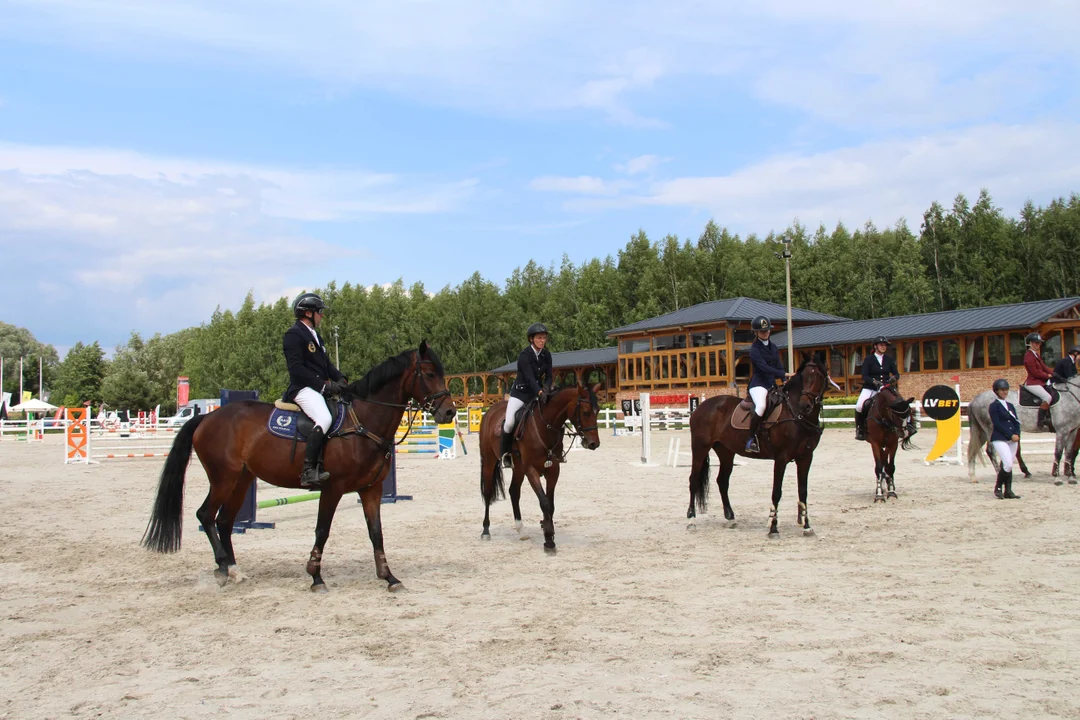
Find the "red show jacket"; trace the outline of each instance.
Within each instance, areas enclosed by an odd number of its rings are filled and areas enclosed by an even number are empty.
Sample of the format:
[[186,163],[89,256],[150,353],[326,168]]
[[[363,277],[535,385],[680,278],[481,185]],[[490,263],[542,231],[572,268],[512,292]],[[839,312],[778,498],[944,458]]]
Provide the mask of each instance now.
[[1028,373],[1027,379],[1025,380],[1024,385],[1045,385],[1048,380],[1052,377],[1052,373],[1049,367],[1045,363],[1042,358],[1029,348],[1024,357],[1024,365]]

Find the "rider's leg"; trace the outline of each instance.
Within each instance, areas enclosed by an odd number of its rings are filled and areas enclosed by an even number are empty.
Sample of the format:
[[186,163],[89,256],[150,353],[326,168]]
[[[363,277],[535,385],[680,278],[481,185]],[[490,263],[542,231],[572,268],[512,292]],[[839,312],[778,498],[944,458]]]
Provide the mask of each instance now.
[[856,403],[855,414],[856,436],[856,440],[863,441],[867,440],[866,425],[866,418],[869,408],[866,407],[866,403],[874,397],[877,391],[867,388],[861,390],[858,400]]
[[1011,475],[1014,459],[1014,443],[996,440],[991,443],[999,460],[999,468],[994,492],[995,496],[1000,499],[1004,497],[1003,493],[1006,485],[1007,478]]
[[757,435],[758,429],[766,408],[768,393],[768,388],[762,387],[750,387],[749,392],[750,396],[754,403],[754,409],[750,419],[750,434],[745,447],[747,452],[758,452],[760,451]]
[[499,455],[504,467],[508,468],[512,467],[512,462],[511,453],[513,440],[514,422],[515,417],[519,409],[525,405],[524,401],[514,397],[510,397],[507,404],[506,414],[503,424],[503,433],[500,439],[500,451]]
[[323,396],[311,388],[303,388],[296,394],[296,402],[314,423],[315,427],[308,438],[303,467],[301,474],[301,486],[310,488],[318,486],[329,479],[330,475],[321,469],[322,452],[325,445],[325,435],[328,431],[332,422],[332,418]]

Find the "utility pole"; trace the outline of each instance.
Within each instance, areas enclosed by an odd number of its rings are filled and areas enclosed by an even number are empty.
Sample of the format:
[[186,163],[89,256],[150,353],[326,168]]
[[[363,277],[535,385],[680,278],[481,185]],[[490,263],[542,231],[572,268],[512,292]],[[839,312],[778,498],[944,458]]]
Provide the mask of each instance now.
[[792,318],[791,291],[790,262],[792,255],[792,240],[790,236],[784,235],[781,239],[784,246],[783,254],[777,256],[783,258],[785,262],[786,282],[786,309],[787,333],[788,372],[795,372],[794,357],[794,342]]
[[334,324],[333,329],[333,334],[335,342],[335,366],[340,369],[339,348],[339,339],[338,326]]

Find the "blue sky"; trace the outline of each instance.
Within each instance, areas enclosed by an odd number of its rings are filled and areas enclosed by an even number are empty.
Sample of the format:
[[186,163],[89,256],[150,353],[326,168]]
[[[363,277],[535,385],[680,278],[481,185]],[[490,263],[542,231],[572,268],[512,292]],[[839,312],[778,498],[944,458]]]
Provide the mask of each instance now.
[[576,262],[616,253],[634,232],[695,238],[709,217],[739,233],[779,231],[797,218],[806,225],[918,223],[928,203],[987,187],[1005,212],[1080,190],[1079,4],[1071,0],[823,1],[505,2],[198,0],[0,0],[0,260],[7,303],[0,319],[26,327],[62,351],[78,340],[120,344],[132,330],[167,333],[206,320],[215,307],[236,308],[249,290],[267,301],[333,280],[365,285],[421,281],[432,292],[478,271],[498,283],[529,259],[556,264],[565,252]]

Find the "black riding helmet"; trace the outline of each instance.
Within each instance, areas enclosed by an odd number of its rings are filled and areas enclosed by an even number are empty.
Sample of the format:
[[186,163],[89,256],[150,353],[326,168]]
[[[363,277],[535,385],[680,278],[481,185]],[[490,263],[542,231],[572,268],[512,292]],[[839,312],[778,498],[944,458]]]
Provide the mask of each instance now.
[[751,329],[756,332],[768,330],[772,330],[773,326],[770,320],[764,316],[756,316],[751,322]]
[[302,293],[294,302],[293,306],[294,316],[297,318],[303,318],[308,311],[323,311],[328,307],[316,293]]
[[891,344],[889,339],[886,336],[882,335],[876,338],[873,342],[872,345],[884,344],[889,345]]
[[992,387],[993,391],[1004,390],[1009,390],[1010,387],[1008,381],[1004,378],[999,378],[993,382]]
[[1070,356],[1071,355],[1076,354],[1080,354],[1080,345],[1077,345],[1072,347],[1069,351]]
[[530,342],[531,342],[534,336],[538,334],[549,334],[546,326],[542,323],[537,322],[530,325],[527,332],[527,336]]
[[1043,343],[1044,341],[1040,334],[1036,332],[1032,332],[1027,335],[1025,339],[1026,345],[1034,342]]

